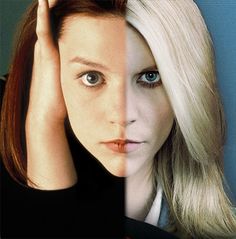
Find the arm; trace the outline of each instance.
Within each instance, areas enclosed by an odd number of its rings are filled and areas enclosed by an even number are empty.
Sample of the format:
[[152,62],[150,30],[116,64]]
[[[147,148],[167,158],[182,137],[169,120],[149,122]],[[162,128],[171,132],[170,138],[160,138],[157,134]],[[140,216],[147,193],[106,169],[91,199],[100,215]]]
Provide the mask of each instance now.
[[38,37],[35,47],[33,71],[30,92],[30,100],[27,114],[25,127],[26,131],[27,157],[27,171],[29,179],[28,184],[29,186],[41,189],[48,190],[62,189],[74,185],[77,181],[77,177],[71,154],[69,148],[65,133],[64,122],[66,115],[66,110],[60,83],[60,60],[58,50],[53,41],[50,26],[48,1],[39,1],[36,32]]

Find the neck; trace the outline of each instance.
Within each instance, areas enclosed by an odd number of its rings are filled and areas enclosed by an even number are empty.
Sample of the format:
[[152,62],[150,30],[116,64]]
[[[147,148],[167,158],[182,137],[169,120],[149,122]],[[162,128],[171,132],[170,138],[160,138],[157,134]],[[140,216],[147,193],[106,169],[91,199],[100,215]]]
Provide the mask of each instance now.
[[126,216],[137,220],[144,221],[150,208],[150,204],[152,203],[153,199],[153,180],[152,176],[153,174],[152,170],[153,166],[152,161],[151,162],[147,162],[147,165],[137,172],[133,175],[130,176],[126,178],[126,194],[125,192],[126,198]]

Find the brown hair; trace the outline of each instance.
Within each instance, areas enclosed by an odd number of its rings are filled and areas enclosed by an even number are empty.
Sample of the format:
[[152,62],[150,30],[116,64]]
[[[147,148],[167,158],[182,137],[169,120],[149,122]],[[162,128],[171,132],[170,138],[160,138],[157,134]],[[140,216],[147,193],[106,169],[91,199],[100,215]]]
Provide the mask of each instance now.
[[[15,50],[9,72],[9,76],[7,80],[1,113],[0,142],[0,150],[3,162],[10,175],[19,183],[26,184],[27,174],[26,170],[27,166],[26,143],[25,138],[25,122],[29,100],[29,92],[31,80],[33,62],[34,46],[37,39],[36,32],[37,2],[34,2],[27,11],[20,27],[15,46]],[[126,0],[58,0],[55,5],[50,10],[52,26],[55,39],[59,39],[65,18],[75,14],[87,14],[96,17],[105,15],[112,16],[125,16],[126,4]]]

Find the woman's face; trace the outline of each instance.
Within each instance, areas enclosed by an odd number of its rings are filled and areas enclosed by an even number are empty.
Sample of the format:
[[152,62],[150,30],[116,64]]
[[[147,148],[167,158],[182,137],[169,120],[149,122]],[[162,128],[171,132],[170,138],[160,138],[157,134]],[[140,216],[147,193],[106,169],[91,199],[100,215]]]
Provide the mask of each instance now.
[[140,34],[127,25],[124,19],[117,17],[112,18],[106,17],[92,17],[79,15],[66,19],[63,34],[59,41],[59,46],[61,61],[61,79],[63,92],[70,122],[75,135],[88,151],[96,157],[109,172],[117,176],[130,176],[142,171],[150,171],[154,156],[163,144],[168,136],[173,123],[173,114],[161,81],[152,53]]

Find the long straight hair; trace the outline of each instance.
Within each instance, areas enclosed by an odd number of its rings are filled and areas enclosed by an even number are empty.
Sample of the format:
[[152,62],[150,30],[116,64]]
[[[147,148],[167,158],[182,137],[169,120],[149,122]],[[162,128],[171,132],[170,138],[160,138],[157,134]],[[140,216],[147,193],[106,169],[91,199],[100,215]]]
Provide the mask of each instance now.
[[[129,0],[128,5],[127,19],[144,37],[151,49],[161,75],[163,83],[175,114],[175,123],[170,135],[157,155],[157,165],[156,172],[160,180],[171,211],[170,217],[174,220],[174,229],[168,229],[174,231],[176,227],[182,239],[184,234],[200,238],[220,238],[234,236],[236,231],[236,221],[232,211],[230,202],[224,192],[223,185],[222,162],[222,151],[224,140],[224,118],[216,83],[213,52],[211,40],[205,24],[197,7],[191,0]],[[34,46],[37,39],[35,32],[36,25],[37,3],[34,3],[27,12],[20,28],[5,90],[1,116],[0,141],[0,149],[4,164],[12,177],[19,182],[25,184],[27,177],[26,167],[27,161],[25,145],[25,121],[29,99],[29,92],[32,70]],[[124,0],[59,0],[51,12],[54,23],[54,29],[55,39],[60,36],[60,32],[64,19],[72,14],[86,13],[95,16],[107,14],[124,15],[126,6]]]
[[236,219],[230,201],[224,191],[223,164],[223,149],[225,134],[225,122],[221,103],[216,83],[216,77],[213,46],[209,33],[197,5],[191,0],[134,0],[128,1],[127,10],[127,20],[145,39],[151,50],[157,65],[166,91],[175,115],[175,123],[167,140],[156,156],[156,175],[161,184],[170,208],[170,218],[175,223],[170,223],[169,231],[175,231],[182,238],[190,236],[197,238],[225,238],[236,237]]
[[[25,122],[29,100],[29,92],[32,73],[34,46],[37,39],[35,30],[36,30],[37,7],[39,7],[36,0],[30,7],[26,13],[22,22],[18,30],[19,33],[16,39],[15,48],[6,85],[1,113],[0,142],[0,150],[3,162],[10,175],[18,182],[25,185],[27,180],[27,160],[25,134]],[[55,5],[50,9],[52,28],[55,40],[59,39],[63,26],[64,20],[68,17],[75,14],[86,14],[94,17],[105,16],[115,16],[124,17],[126,8],[126,0],[69,0],[57,0]]]

